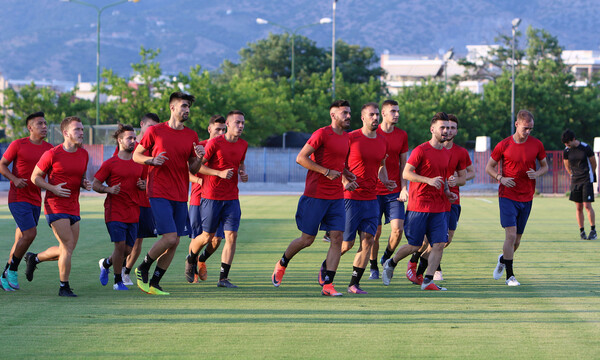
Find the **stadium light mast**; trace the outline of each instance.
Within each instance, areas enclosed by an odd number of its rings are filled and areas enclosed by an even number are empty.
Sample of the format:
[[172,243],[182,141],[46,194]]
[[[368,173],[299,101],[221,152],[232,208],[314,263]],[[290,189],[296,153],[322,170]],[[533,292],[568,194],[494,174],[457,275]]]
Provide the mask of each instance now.
[[335,89],[336,83],[335,74],[336,70],[335,65],[335,50],[336,44],[335,29],[336,8],[337,0],[333,0],[333,4],[332,7],[333,11],[332,26],[332,66],[331,64],[332,72],[332,101],[335,101]]
[[99,101],[100,91],[100,39],[101,17],[102,12],[108,8],[116,6],[128,2],[138,3],[141,0],[123,0],[119,1],[100,7],[90,3],[84,1],[78,0],[59,0],[65,2],[70,2],[86,6],[93,8],[97,11],[97,40],[96,63],[96,116],[95,125],[99,125],[100,109]]
[[515,42],[516,30],[522,20],[519,18],[512,19],[512,80],[511,103],[511,135],[514,134],[515,128]]
[[300,26],[293,29],[287,27],[271,21],[261,18],[256,18],[256,23],[260,25],[266,25],[268,24],[282,29],[291,35],[292,44],[291,45],[291,83],[292,99],[294,96],[295,74],[295,38],[298,31],[305,28],[313,26],[331,23],[333,19],[325,17],[320,19],[319,22],[309,24]]

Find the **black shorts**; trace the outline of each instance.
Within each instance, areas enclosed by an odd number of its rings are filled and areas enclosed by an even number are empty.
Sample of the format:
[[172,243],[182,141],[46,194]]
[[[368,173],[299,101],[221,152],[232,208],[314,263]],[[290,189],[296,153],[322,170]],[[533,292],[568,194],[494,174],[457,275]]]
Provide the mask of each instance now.
[[594,198],[593,183],[588,182],[581,184],[571,184],[571,190],[569,200],[577,203],[590,202],[594,202]]

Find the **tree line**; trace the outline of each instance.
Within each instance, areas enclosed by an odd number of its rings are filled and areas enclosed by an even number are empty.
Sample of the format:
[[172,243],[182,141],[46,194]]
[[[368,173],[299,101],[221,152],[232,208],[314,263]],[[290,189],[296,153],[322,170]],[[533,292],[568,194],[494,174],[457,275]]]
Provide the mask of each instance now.
[[[117,99],[101,104],[100,124],[137,123],[143,114],[153,111],[165,120],[169,117],[168,96],[172,91],[183,90],[197,97],[188,126],[203,135],[211,115],[237,109],[244,111],[248,120],[244,137],[252,146],[259,146],[269,136],[290,131],[311,132],[330,123],[328,109],[331,102],[331,51],[302,36],[295,37],[295,84],[293,94],[290,82],[291,72],[291,34],[272,34],[239,50],[239,62],[225,60],[217,71],[207,71],[199,65],[178,74],[164,74],[157,59],[161,50],[141,48],[139,62],[131,65],[133,74],[123,78],[110,69],[103,69],[100,92]],[[501,34],[496,40],[500,45],[490,56],[474,64],[463,59],[459,62],[470,70],[468,74],[451,78],[448,83],[432,78],[424,80],[421,85],[403,88],[395,95],[390,95],[381,77],[385,74],[379,65],[379,59],[372,48],[349,44],[339,39],[336,44],[336,98],[348,100],[352,106],[352,129],[361,127],[359,106],[370,101],[380,102],[387,98],[396,99],[400,105],[400,126],[409,133],[409,145],[413,147],[429,139],[429,119],[438,111],[456,114],[460,121],[460,131],[455,142],[464,146],[477,136],[488,135],[496,143],[510,134],[511,62],[511,36]],[[525,35],[525,46],[519,46],[524,36],[518,31],[515,57],[516,81],[515,109],[529,109],[536,118],[534,135],[544,143],[547,149],[561,149],[560,135],[565,128],[571,128],[581,140],[591,142],[593,136],[600,133],[600,79],[596,76],[584,87],[574,87],[575,77],[561,59],[562,49],[556,38],[544,30],[529,27]],[[11,139],[25,135],[23,120],[29,113],[43,110],[49,123],[59,123],[65,116],[78,115],[87,125],[95,122],[95,105],[93,101],[77,99],[74,92],[57,93],[47,88],[38,88],[32,83],[17,92],[11,88],[5,91],[6,120],[14,130]],[[485,85],[483,95],[457,88],[459,80],[485,78],[491,81]]]

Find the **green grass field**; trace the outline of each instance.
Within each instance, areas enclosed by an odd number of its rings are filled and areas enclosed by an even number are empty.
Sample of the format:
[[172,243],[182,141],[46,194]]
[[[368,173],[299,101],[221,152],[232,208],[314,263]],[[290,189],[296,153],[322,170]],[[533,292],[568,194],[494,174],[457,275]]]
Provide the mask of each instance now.
[[[183,277],[184,261],[189,240],[184,238],[173,263],[161,283],[171,297],[148,296],[136,288],[128,292],[114,292],[111,286],[102,287],[98,280],[98,259],[109,255],[113,251],[104,225],[102,198],[82,198],[81,236],[74,257],[70,282],[79,298],[58,298],[58,271],[55,263],[40,263],[32,283],[25,281],[23,264],[20,269],[21,290],[11,293],[1,292],[0,358],[30,359],[35,358],[174,358],[392,358],[581,359],[600,358],[600,295],[598,272],[600,241],[579,241],[573,206],[566,198],[537,198],[515,261],[515,272],[522,287],[509,287],[491,277],[504,237],[499,221],[497,198],[464,198],[461,221],[453,243],[445,252],[442,263],[448,292],[425,292],[402,277],[407,261],[402,261],[390,287],[385,287],[378,281],[362,280],[362,287],[370,293],[365,296],[322,297],[316,279],[318,269],[329,245],[319,240],[291,261],[281,287],[273,288],[270,278],[275,264],[291,240],[298,235],[294,219],[297,196],[242,196],[241,201],[243,213],[236,256],[229,276],[239,289],[216,288],[221,253],[208,261],[209,279],[202,284],[187,284]],[[0,206],[2,240],[0,244],[0,259],[4,264],[13,241],[14,222],[6,206]],[[37,238],[30,250],[37,252],[57,243],[42,216]],[[351,275],[353,252],[342,258],[335,282],[339,290],[345,290]],[[143,255],[152,243],[150,238],[144,244]]]

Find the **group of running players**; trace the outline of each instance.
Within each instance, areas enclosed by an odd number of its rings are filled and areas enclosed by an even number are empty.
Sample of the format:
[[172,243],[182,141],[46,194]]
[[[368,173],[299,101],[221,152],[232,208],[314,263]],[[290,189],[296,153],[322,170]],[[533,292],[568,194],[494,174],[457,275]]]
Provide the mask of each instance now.
[[[245,124],[244,112],[237,110],[211,117],[208,128],[210,138],[200,142],[196,132],[184,126],[195,98],[191,95],[175,91],[169,99],[170,119],[162,123],[154,113],[146,114],[140,121],[141,132],[136,136],[133,126],[120,124],[114,135],[117,145],[114,155],[103,163],[91,182],[85,177],[89,156],[82,147],[84,126],[78,117],[67,117],[60,123],[64,142],[54,147],[45,141],[47,125],[42,112],[32,114],[25,119],[30,136],[12,142],[0,161],[0,173],[10,180],[9,208],[17,224],[14,243],[1,278],[1,287],[8,292],[19,289],[17,270],[21,260],[25,259],[27,280],[31,282],[38,263],[57,260],[60,276],[59,296],[75,297],[69,283],[71,258],[79,236],[79,188],[107,194],[105,202],[105,223],[114,248],[112,254],[99,260],[100,284],[107,285],[112,266],[115,290],[128,290],[133,283],[129,275],[140,254],[143,238],[160,236],[135,269],[137,287],[150,295],[169,295],[159,284],[173,259],[181,236],[191,236],[185,264],[185,278],[190,283],[207,280],[206,262],[224,238],[218,287],[237,288],[229,279],[241,216],[238,181],[248,182],[244,161],[248,145],[241,137]],[[358,233],[358,246],[347,291],[353,294],[367,294],[359,284],[369,262],[371,279],[379,279],[378,244],[383,222],[391,224],[391,234],[381,258],[383,285],[389,285],[399,261],[411,255],[405,276],[424,290],[447,290],[433,282],[443,280],[440,264],[444,250],[451,242],[460,216],[459,187],[475,176],[468,152],[453,142],[459,122],[455,115],[437,112],[430,122],[431,139],[415,148],[408,159],[407,133],[398,127],[399,107],[395,100],[364,104],[361,109],[362,128],[349,132],[351,109],[347,100],[336,100],[329,108],[331,125],[316,130],[298,154],[296,162],[307,169],[305,190],[298,203],[296,222],[301,235],[291,242],[276,265],[272,276],[272,285],[279,287],[291,259],[300,251],[313,243],[319,230],[325,230],[331,245],[317,275],[323,296],[340,296],[333,283],[341,256],[353,248]],[[498,181],[501,225],[505,230],[505,242],[492,276],[498,280],[506,270],[506,285],[519,286],[513,272],[513,256],[519,245],[531,208],[536,178],[548,171],[543,143],[529,135],[535,120],[530,112],[523,110],[518,113],[515,133],[495,146],[485,171]],[[41,189],[45,189],[44,214],[59,244],[38,253],[27,252],[36,236],[41,206]],[[408,243],[398,247],[404,231]],[[187,205],[190,181],[192,185],[189,212]]]

